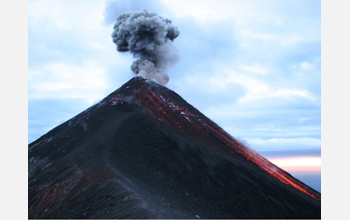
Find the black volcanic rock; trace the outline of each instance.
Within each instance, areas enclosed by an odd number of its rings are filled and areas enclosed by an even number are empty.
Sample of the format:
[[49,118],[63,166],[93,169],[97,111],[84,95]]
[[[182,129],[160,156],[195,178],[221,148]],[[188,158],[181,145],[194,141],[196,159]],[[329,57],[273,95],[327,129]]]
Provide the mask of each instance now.
[[196,218],[321,218],[321,194],[291,176],[233,138],[174,92],[152,81],[135,77],[104,99],[73,118],[53,129],[29,145],[29,179],[28,194],[29,218]]

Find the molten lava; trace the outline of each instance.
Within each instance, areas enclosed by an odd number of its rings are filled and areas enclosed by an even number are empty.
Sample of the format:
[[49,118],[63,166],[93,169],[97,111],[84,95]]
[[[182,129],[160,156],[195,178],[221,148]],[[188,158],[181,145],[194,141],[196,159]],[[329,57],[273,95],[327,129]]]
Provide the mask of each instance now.
[[[196,138],[211,144],[216,147],[228,153],[248,162],[252,166],[259,168],[270,175],[276,178],[283,183],[291,186],[307,194],[317,200],[321,200],[320,196],[316,194],[309,188],[294,178],[284,171],[267,160],[228,134],[220,127],[192,106],[186,102],[180,97],[162,96],[171,90],[159,85],[152,81],[144,79],[140,77],[136,77],[138,84],[131,86],[125,86],[125,89],[118,89],[103,101],[111,103],[111,105],[127,103],[135,103],[141,106],[145,106],[148,114],[152,117],[184,132]],[[204,131],[206,134],[202,135]]]
[[28,146],[28,214],[30,219],[76,219],[80,218],[95,219],[123,219],[127,218],[142,219],[190,219],[198,216],[208,219],[254,219],[258,218],[271,219],[311,219],[319,219],[321,215],[321,194],[296,179],[232,137],[216,124],[197,110],[174,92],[152,81],[136,76],[104,99],[62,124],[56,127]]

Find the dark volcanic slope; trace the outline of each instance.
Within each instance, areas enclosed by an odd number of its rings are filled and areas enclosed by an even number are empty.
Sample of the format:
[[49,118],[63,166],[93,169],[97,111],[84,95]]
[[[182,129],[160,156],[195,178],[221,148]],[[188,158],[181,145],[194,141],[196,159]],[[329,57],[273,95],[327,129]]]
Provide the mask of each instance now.
[[29,145],[29,218],[217,218],[321,218],[320,194],[311,188],[294,178],[239,142],[172,91],[149,80],[135,77],[97,104],[91,107],[70,120],[55,128]]

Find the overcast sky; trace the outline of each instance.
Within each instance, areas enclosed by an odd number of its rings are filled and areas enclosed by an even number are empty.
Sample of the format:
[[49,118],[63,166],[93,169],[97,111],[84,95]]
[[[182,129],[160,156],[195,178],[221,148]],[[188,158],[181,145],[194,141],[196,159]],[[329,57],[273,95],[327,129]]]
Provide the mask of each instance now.
[[[260,0],[230,1],[218,0],[184,1],[178,0],[170,1],[160,0],[156,1],[60,0],[55,1],[31,0],[28,4],[28,143],[32,142],[55,127],[96,103],[118,88],[134,76],[130,68],[134,59],[130,53],[118,53],[111,37],[116,17],[126,11],[138,11],[144,9],[171,20],[173,25],[179,28],[180,34],[173,42],[180,55],[178,63],[168,69],[169,80],[167,87],[173,90],[232,135],[268,159],[277,159],[283,157],[311,157],[315,160],[311,167],[321,163],[321,1],[317,0]],[[320,173],[317,169],[317,185],[312,186],[320,191]]]

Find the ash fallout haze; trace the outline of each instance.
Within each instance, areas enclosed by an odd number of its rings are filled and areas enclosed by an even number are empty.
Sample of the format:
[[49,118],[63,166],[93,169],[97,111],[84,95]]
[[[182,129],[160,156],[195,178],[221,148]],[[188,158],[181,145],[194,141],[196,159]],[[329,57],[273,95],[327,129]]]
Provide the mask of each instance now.
[[[97,103],[136,75],[152,79],[174,91],[231,135],[264,157],[321,193],[321,1],[211,1],[207,0],[199,1],[72,1],[60,0],[54,1],[33,0],[28,2],[28,143],[32,143],[50,130],[72,118],[92,105]],[[151,30],[144,41],[137,40],[144,30]],[[147,20],[138,20],[141,16]]]

